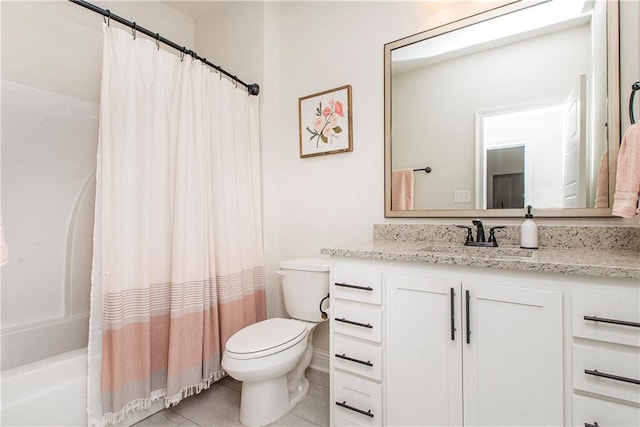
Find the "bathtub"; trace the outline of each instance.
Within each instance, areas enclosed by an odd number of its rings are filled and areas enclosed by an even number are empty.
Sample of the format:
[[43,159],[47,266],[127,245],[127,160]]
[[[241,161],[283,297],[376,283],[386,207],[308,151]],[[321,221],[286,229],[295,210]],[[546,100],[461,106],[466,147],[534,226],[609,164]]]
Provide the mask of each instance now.
[[87,394],[87,348],[82,348],[1,372],[1,392],[2,404],[0,416],[0,421],[3,426],[87,426],[86,406]]
[[[71,427],[88,425],[87,406],[87,347],[3,371],[0,376],[1,394],[0,426],[44,426]],[[150,408],[129,413],[117,427],[127,427],[165,408],[163,398],[152,403]]]
[[13,369],[25,364],[31,364],[40,360],[50,358],[54,356],[71,352],[75,350],[87,347],[89,319],[87,313],[75,316],[61,318],[13,328],[3,328],[1,335],[2,352],[1,363],[2,371]]

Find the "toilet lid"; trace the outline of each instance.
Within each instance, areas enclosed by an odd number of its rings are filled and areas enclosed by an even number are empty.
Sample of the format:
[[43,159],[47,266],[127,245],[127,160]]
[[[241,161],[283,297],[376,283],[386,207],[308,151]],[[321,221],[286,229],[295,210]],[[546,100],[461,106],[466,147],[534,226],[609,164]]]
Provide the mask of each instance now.
[[306,336],[306,324],[292,319],[276,318],[272,318],[248,326],[235,333],[226,343],[226,351],[233,354],[236,358],[248,358],[263,357],[286,349],[296,344]]

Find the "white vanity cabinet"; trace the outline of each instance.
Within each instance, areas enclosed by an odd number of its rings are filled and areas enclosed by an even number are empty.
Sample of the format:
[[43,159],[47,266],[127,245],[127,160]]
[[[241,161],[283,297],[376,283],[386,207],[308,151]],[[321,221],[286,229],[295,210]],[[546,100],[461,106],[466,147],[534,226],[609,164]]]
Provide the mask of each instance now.
[[561,425],[563,421],[562,390],[562,293],[516,286],[495,286],[490,282],[450,280],[415,274],[410,275],[389,273],[385,275],[385,297],[387,359],[386,364],[387,424],[397,426],[413,425],[428,426],[463,425],[473,426],[484,425]]
[[411,275],[387,274],[385,278],[386,295],[385,302],[385,333],[386,365],[385,386],[387,394],[387,425],[400,425],[441,426],[462,424],[462,348],[460,308],[461,281],[438,279]]
[[344,268],[334,268],[331,272],[331,353],[330,367],[331,371],[331,417],[334,426],[383,426],[383,350],[382,273],[376,269],[348,266]]
[[573,426],[640,426],[640,336],[640,298],[613,296],[607,288],[596,288],[590,293],[574,292],[572,296],[572,384],[574,392],[573,399]]
[[[639,280],[406,262],[383,261],[334,257],[332,261],[331,381],[332,421],[334,425],[437,426],[525,425],[548,426],[640,426],[640,313],[640,284]],[[344,282],[371,289],[344,288],[335,284]],[[371,364],[354,362],[340,358],[343,354]],[[365,327],[344,323],[344,319],[371,326]],[[585,370],[608,374],[609,378],[590,374]],[[623,321],[608,323],[601,319]],[[611,375],[629,380],[612,379]]]

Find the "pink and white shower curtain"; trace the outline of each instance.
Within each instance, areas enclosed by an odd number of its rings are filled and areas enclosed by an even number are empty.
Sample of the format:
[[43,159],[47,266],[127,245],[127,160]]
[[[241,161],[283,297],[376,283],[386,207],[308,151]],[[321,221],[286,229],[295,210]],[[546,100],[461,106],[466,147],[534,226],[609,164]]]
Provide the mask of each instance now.
[[140,38],[135,41],[130,32],[105,26],[99,143],[89,353],[89,425],[102,425],[120,422],[131,410],[147,408],[161,398],[167,407],[207,387],[222,376],[221,357],[226,340],[238,329],[265,318],[264,282],[260,198],[260,171],[257,99],[188,55],[181,58],[158,48],[154,42]]

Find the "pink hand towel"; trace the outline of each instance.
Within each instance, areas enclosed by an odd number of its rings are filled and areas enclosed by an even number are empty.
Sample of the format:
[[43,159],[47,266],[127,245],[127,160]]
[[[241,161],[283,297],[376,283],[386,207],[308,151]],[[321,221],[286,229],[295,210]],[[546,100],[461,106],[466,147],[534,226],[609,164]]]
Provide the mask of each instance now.
[[614,201],[612,211],[612,215],[626,218],[632,218],[638,213],[638,202],[640,190],[640,124],[637,123],[630,126],[624,134],[618,156],[616,180],[616,189],[614,195]]
[[412,210],[414,205],[414,182],[413,169],[400,169],[392,171],[392,210]]

